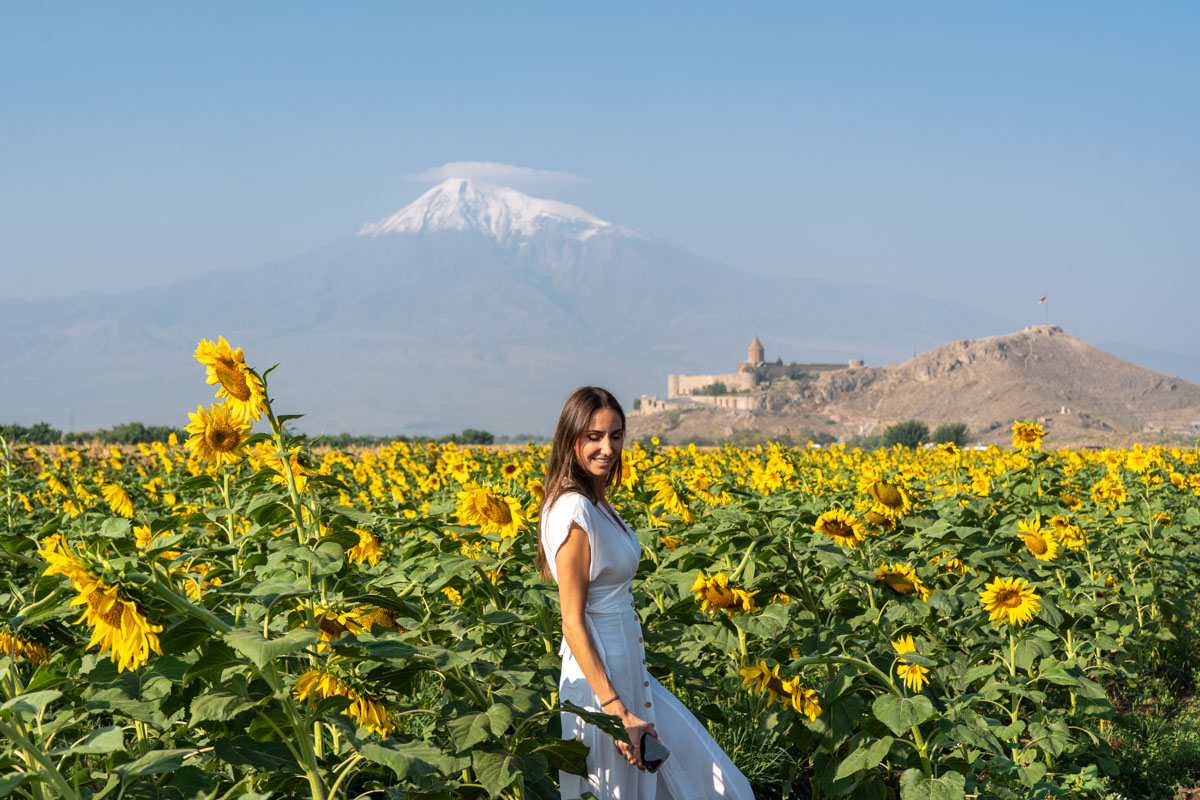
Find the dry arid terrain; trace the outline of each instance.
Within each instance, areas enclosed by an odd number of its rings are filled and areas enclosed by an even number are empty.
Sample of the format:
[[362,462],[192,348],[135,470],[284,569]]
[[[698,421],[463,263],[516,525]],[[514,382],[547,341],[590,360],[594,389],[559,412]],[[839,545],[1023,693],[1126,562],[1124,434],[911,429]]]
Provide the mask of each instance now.
[[1019,419],[1041,422],[1049,434],[1048,443],[1059,446],[1118,445],[1134,442],[1194,444],[1200,431],[1200,386],[1142,368],[1069,335],[1057,326],[1036,326],[1013,334],[955,342],[920,354],[908,361],[884,367],[858,367],[815,374],[803,380],[778,379],[751,391],[764,393],[765,411],[738,411],[699,407],[629,417],[630,432],[635,438],[656,435],[668,442],[717,442],[739,436],[790,437],[795,442],[824,432],[840,440],[879,433],[895,422],[918,418],[933,428],[941,423],[966,422],[976,444],[1007,442],[1012,421]]

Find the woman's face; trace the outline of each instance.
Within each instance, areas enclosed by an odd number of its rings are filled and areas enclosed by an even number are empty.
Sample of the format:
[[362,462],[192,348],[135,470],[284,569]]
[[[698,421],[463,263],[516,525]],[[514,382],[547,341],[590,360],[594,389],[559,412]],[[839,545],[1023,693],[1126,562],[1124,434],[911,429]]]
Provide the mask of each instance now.
[[612,409],[600,409],[592,415],[587,427],[577,440],[575,446],[575,455],[581,466],[602,485],[613,468],[620,461],[624,430],[620,415]]

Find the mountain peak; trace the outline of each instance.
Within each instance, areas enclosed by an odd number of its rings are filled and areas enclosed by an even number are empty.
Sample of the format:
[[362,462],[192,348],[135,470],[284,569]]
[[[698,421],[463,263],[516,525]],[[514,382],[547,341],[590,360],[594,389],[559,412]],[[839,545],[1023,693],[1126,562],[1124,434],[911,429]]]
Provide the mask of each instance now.
[[540,231],[553,228],[581,241],[603,232],[632,233],[570,204],[532,197],[510,188],[495,186],[465,178],[451,178],[430,189],[413,202],[393,215],[377,222],[365,224],[357,233],[361,236],[377,236],[387,234],[412,234],[439,231],[468,231],[484,234],[503,243],[529,238]]

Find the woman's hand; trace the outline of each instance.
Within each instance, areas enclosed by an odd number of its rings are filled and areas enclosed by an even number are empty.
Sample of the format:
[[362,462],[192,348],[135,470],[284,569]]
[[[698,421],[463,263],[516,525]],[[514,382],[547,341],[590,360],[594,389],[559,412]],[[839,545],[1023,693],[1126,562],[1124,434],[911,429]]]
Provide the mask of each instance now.
[[655,739],[659,738],[657,733],[654,729],[654,724],[641,719],[628,712],[619,715],[631,742],[626,742],[614,739],[614,744],[622,756],[631,764],[645,772],[645,766],[642,760],[640,749],[640,742],[643,734],[647,733]]

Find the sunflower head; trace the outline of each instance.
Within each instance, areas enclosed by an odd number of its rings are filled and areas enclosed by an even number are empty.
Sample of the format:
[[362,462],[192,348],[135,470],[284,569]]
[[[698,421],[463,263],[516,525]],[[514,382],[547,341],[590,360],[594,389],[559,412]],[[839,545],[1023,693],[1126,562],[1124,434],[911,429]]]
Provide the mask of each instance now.
[[916,574],[915,570],[908,564],[898,562],[892,565],[882,564],[875,574],[875,580],[881,582],[896,595],[905,596],[918,595],[923,601],[928,599],[932,592]]
[[227,400],[234,414],[250,422],[260,419],[265,409],[265,389],[261,380],[245,363],[241,348],[233,350],[222,336],[216,343],[202,339],[193,354],[206,368],[206,382],[211,385],[218,385],[217,398]]
[[835,509],[824,512],[820,515],[814,524],[814,530],[834,540],[839,546],[852,548],[859,542],[864,541],[867,537],[866,531],[863,525],[853,513],[840,509]]
[[1012,428],[1012,446],[1022,452],[1040,450],[1045,432],[1041,425],[1025,421],[1014,421]]
[[1040,519],[1018,521],[1019,536],[1025,544],[1028,549],[1037,559],[1045,561],[1052,561],[1056,559],[1059,551],[1057,539],[1052,528],[1042,528]]
[[198,405],[196,414],[189,413],[190,423],[185,430],[190,434],[185,446],[202,459],[219,464],[234,464],[242,459],[241,445],[250,432],[250,424],[236,417],[225,404],[217,404],[207,411]]
[[980,592],[980,602],[989,613],[991,620],[1000,623],[1006,623],[1011,626],[1019,626],[1031,620],[1041,607],[1039,602],[1040,598],[1024,578],[995,578],[985,586],[984,590]]

